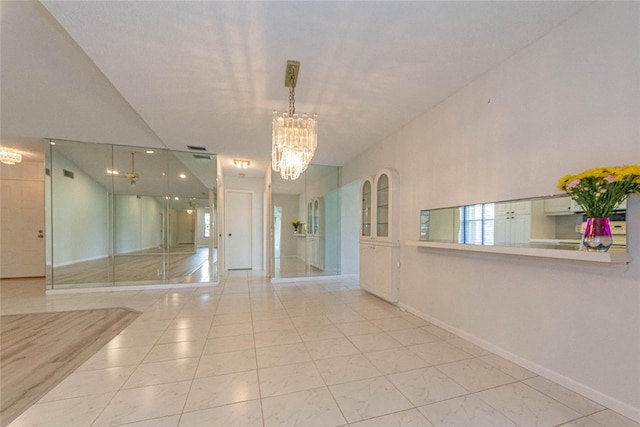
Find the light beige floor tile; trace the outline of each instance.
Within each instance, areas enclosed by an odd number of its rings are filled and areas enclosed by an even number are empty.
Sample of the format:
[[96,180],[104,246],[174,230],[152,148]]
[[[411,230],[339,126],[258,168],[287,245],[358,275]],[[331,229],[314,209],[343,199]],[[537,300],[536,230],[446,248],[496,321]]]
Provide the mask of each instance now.
[[255,353],[253,349],[207,355],[202,356],[196,372],[196,378],[201,378],[211,376],[251,370],[255,370],[257,367]]
[[253,328],[255,333],[270,331],[277,331],[287,329],[294,329],[295,327],[289,318],[280,318],[276,319],[269,319],[253,320]]
[[123,386],[124,389],[134,388],[158,384],[168,383],[188,380],[192,380],[199,362],[198,358],[185,358],[159,362],[145,363],[139,365]]
[[184,411],[188,412],[220,406],[233,403],[258,399],[260,395],[258,383],[257,371],[247,371],[197,379],[193,381],[187,400]]
[[147,331],[139,331],[137,332],[120,334],[113,338],[105,347],[111,349],[154,345],[165,332],[163,331],[155,331],[151,332]]
[[408,346],[421,344],[431,342],[441,341],[442,339],[428,332],[421,328],[412,328],[393,331],[392,336],[403,345]]
[[490,352],[462,338],[456,338],[445,341],[455,346],[472,355],[477,357],[491,354]]
[[365,353],[383,350],[402,346],[401,344],[385,332],[371,334],[352,336],[348,338],[361,352]]
[[345,356],[359,353],[359,350],[346,338],[338,338],[334,339],[314,341],[309,341],[305,342],[305,346],[306,346],[312,359],[314,360],[318,360],[341,356]]
[[202,341],[206,340],[209,332],[206,328],[199,329],[195,328],[188,328],[186,329],[169,329],[157,340],[156,344],[161,344],[178,342],[189,341]]
[[174,329],[203,329],[207,330],[211,327],[212,319],[207,316],[203,317],[178,317],[172,321],[167,330]]
[[136,365],[142,362],[151,349],[151,346],[141,346],[137,347],[133,347],[116,349],[102,349],[95,354],[86,362],[77,370],[83,370],[102,369],[110,367],[116,367]]
[[568,422],[557,427],[606,427],[601,424],[597,422],[589,417],[584,417],[579,419]]
[[392,317],[388,318],[384,318],[371,320],[371,322],[382,330],[386,332],[399,330],[406,329],[410,329],[415,327],[414,325],[402,317]]
[[134,366],[108,368],[99,370],[77,371],[71,374],[53,389],[44,396],[39,402],[44,402],[106,393],[111,392],[115,392],[119,390],[136,368]]
[[400,372],[412,370],[420,368],[427,367],[428,363],[410,350],[405,347],[397,347],[391,349],[367,353],[365,355],[376,367],[384,375]]
[[434,426],[441,427],[463,427],[467,426],[508,427],[518,427],[514,423],[505,417],[489,405],[480,399],[472,395],[468,395],[461,397],[452,399],[428,405],[418,408]]
[[345,356],[315,361],[315,364],[326,384],[330,385],[347,382],[376,377],[382,375],[371,362],[367,358],[360,354],[355,355]]
[[339,329],[332,325],[319,325],[321,326],[316,326],[298,327],[297,329],[299,334],[303,341],[308,341],[328,339],[339,338],[344,336]]
[[203,351],[205,355],[218,353],[222,353],[242,350],[246,350],[255,348],[253,334],[249,334],[247,335],[236,335],[232,336],[208,339],[205,343]]
[[351,423],[362,420],[405,410],[411,409],[412,405],[388,380],[383,377],[377,377],[375,378],[329,386],[330,390],[347,421]]
[[565,388],[549,380],[542,377],[536,377],[524,381],[524,383],[545,394],[576,411],[583,415],[589,415],[606,409],[603,406],[579,394]]
[[163,417],[131,423],[127,423],[125,427],[177,427],[179,423],[180,419],[180,415],[172,415],[174,416]]
[[177,414],[181,413],[186,400],[191,381],[163,384],[119,391],[100,415],[93,426],[98,427],[122,424]]
[[517,381],[516,380],[498,369],[484,362],[477,359],[469,359],[461,361],[437,366],[437,369],[443,372],[470,392],[476,392]]
[[96,418],[116,393],[114,392],[101,394],[65,399],[48,402],[39,403],[32,406],[11,423],[11,427],[36,427],[34,426],[52,427],[89,426]]
[[288,344],[277,346],[264,347],[256,349],[258,368],[265,368],[312,361],[308,351],[303,343],[296,343],[294,344]]
[[348,310],[350,311],[346,311],[335,313],[330,313],[325,316],[333,323],[339,324],[340,323],[348,323],[366,321],[364,317],[354,311]]
[[284,395],[264,398],[262,402],[265,427],[297,426],[314,427],[323,427],[340,426],[346,424],[345,420],[335,401],[327,388],[316,388],[318,389],[306,390]]
[[255,333],[254,336],[256,348],[271,346],[283,345],[286,344],[301,343],[302,341],[296,329],[286,329],[284,330],[278,330]]
[[348,337],[353,336],[367,334],[378,333],[383,331],[368,320],[363,321],[359,321],[346,323],[341,323],[334,325],[339,329],[341,333]]
[[155,345],[148,353],[143,361],[145,363],[156,362],[184,358],[199,357],[202,353],[205,342],[203,341],[182,341],[180,342]]
[[494,354],[490,354],[488,355],[479,357],[479,359],[499,369],[503,372],[513,377],[518,380],[522,380],[530,378],[537,376],[538,375],[520,366],[501,357]]
[[256,321],[268,319],[281,319],[290,317],[290,313],[283,308],[282,309],[263,311],[256,311],[252,312],[253,321]]
[[230,427],[263,427],[261,404],[258,400],[239,403],[208,409],[184,413],[181,418],[179,426],[184,427],[219,426]]
[[262,397],[266,397],[296,392],[326,386],[320,374],[312,361],[306,363],[302,363],[270,368],[260,369],[258,373],[261,393]]
[[422,358],[431,365],[438,365],[472,358],[473,356],[443,341],[436,342],[431,342],[407,347],[412,351]]
[[350,427],[434,427],[418,410],[414,409],[398,412],[350,424]]
[[246,323],[222,324],[215,324],[211,327],[209,332],[208,339],[241,335],[247,335],[253,333],[253,327],[251,322],[244,322]]
[[553,426],[567,422],[582,417],[579,413],[567,407],[547,396],[522,383],[514,383],[483,391],[477,394],[477,396],[499,411],[512,421],[519,425],[526,426],[532,425],[539,426]]
[[416,406],[424,405],[468,394],[466,390],[442,372],[432,367],[425,368],[388,375],[387,378]]
[[445,340],[457,338],[458,337],[454,334],[449,332],[439,327],[434,325],[429,325],[431,326],[427,326],[423,327],[424,330]]
[[317,326],[332,325],[332,322],[324,315],[317,315],[315,316],[304,316],[292,317],[291,320],[296,328],[302,328],[306,327]]
[[640,427],[640,422],[636,422],[630,419],[611,410],[608,409],[601,412],[589,416],[589,418],[607,427],[611,426],[622,427]]
[[248,323],[252,321],[251,312],[247,313],[222,314],[216,314],[213,318],[212,326],[216,326],[221,325],[243,323]]

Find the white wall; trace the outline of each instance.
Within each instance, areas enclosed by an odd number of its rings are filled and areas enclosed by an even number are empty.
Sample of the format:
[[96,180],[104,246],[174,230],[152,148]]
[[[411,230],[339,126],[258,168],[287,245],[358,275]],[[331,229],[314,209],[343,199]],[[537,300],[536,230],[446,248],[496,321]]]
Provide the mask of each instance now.
[[356,180],[341,187],[341,216],[340,220],[341,230],[341,274],[346,275],[359,274],[359,239],[360,227],[359,223],[360,215],[360,190],[361,180]]
[[[299,200],[302,198],[298,195],[272,194],[272,201],[274,207],[278,206],[282,208],[280,239],[280,258],[298,258],[304,261],[305,257],[303,252],[299,254],[298,247],[298,240],[304,243],[304,239],[296,236],[292,225],[292,221],[297,220],[304,222],[299,213]],[[274,228],[274,233],[278,232]]]
[[[243,178],[227,175],[224,178],[224,190],[239,190],[250,191],[252,194],[252,204],[253,208],[252,217],[253,222],[252,227],[252,250],[253,270],[264,270],[264,231],[263,227],[264,203],[264,192],[265,184],[264,179],[252,178],[245,177]],[[219,187],[218,194],[222,194]]]
[[158,201],[151,197],[145,196],[138,197],[134,195],[114,195],[115,206],[114,211],[114,229],[115,253],[126,253],[159,247],[161,243],[161,219],[162,207]]
[[[109,249],[108,219],[109,207],[109,195],[105,188],[87,175],[76,165],[54,150],[51,165],[52,199],[52,226],[49,230],[53,237],[53,265],[57,266],[106,257]],[[63,177],[63,168],[74,173],[74,179]]]
[[419,238],[419,210],[558,193],[555,184],[561,176],[594,167],[639,162],[640,158],[640,3],[594,3],[538,41],[459,91],[344,167],[343,182],[349,183],[387,166],[398,169],[401,194],[401,258],[400,303],[520,363],[640,422],[640,201],[631,199],[628,210],[629,250],[635,260],[627,268],[484,254],[470,255],[405,246],[403,242]]

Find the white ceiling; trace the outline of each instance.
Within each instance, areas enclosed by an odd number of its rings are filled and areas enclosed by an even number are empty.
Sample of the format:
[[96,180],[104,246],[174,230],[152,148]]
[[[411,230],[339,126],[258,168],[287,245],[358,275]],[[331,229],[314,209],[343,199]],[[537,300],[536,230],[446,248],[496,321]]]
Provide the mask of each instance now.
[[284,86],[284,70],[288,58],[302,62],[296,90],[296,111],[319,114],[319,147],[313,163],[340,166],[548,32],[589,4],[581,2],[484,2],[330,2],[320,1],[290,2],[182,2],[46,1],[42,2],[2,2],[2,135],[6,136],[45,137],[186,150],[187,145],[202,146],[221,156],[225,173],[235,174],[232,158],[251,159],[252,165],[246,176],[263,176],[269,165],[272,111],[288,109],[288,91]]

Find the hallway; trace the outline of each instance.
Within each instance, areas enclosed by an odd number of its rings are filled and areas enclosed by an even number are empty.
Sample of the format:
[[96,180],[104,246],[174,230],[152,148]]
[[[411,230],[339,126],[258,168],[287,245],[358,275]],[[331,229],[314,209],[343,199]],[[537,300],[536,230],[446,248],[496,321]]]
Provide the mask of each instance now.
[[15,421],[10,426],[223,426],[488,426],[640,426],[630,420],[372,296],[360,290],[357,281],[351,279],[271,285],[261,272],[233,271],[222,277],[218,287],[100,293],[44,295],[44,284],[37,280],[2,282],[2,314],[125,306],[143,312],[131,325]]

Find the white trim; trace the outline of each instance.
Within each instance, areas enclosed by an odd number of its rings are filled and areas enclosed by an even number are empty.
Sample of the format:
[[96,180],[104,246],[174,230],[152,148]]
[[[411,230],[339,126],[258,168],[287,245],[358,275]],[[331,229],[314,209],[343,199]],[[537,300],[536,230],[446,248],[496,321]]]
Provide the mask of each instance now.
[[496,354],[533,372],[557,383],[598,403],[610,409],[636,421],[640,422],[640,409],[612,397],[550,369],[524,358],[514,354],[491,343],[450,325],[409,306],[399,303],[398,306],[410,313],[415,315],[473,343],[486,350]]
[[346,275],[330,275],[308,276],[295,277],[285,278],[270,278],[270,283],[278,284],[279,283],[309,282],[326,281],[336,281],[348,279],[358,279],[360,275],[356,274],[350,274]]
[[88,288],[83,288],[53,289],[46,289],[46,295],[64,294],[85,293],[108,292],[131,291],[137,291],[180,288],[181,289],[190,288],[213,287],[218,286],[221,282],[204,282],[202,283],[188,283],[166,284],[136,285],[129,286],[125,285]]
[[460,251],[488,253],[519,256],[524,256],[584,262],[606,264],[626,264],[632,261],[631,253],[623,252],[590,252],[575,250],[547,249],[540,248],[479,245],[452,243],[425,241],[418,241],[410,240],[405,242],[407,246]]

